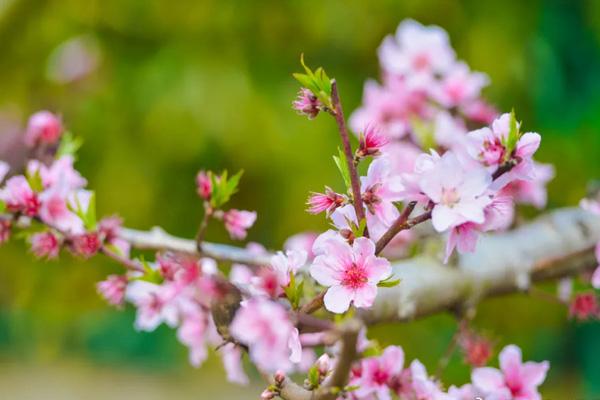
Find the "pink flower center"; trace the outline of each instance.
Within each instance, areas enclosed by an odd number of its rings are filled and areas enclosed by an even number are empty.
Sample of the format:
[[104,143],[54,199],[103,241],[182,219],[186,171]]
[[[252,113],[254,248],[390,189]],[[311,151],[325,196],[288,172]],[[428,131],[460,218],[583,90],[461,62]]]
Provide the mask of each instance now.
[[428,69],[430,64],[429,58],[427,54],[425,53],[421,53],[417,55],[416,55],[414,59],[413,60],[413,66],[415,70],[420,71]]
[[443,188],[442,191],[442,196],[441,203],[449,207],[453,207],[460,199],[460,197],[458,193],[455,188],[451,188],[449,189]]
[[360,288],[364,286],[368,280],[367,274],[364,268],[352,262],[352,265],[344,271],[344,273],[342,281],[342,285],[348,287],[352,289],[356,289]]
[[382,385],[386,384],[389,378],[389,376],[388,372],[380,368],[377,368],[373,373],[371,377],[373,382],[374,382],[378,385]]

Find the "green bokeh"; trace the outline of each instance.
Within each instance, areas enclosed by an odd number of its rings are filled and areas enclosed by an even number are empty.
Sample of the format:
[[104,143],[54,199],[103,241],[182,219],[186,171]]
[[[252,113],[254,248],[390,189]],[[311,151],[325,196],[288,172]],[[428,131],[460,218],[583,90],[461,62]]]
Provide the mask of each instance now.
[[[195,193],[194,176],[199,168],[245,170],[240,192],[232,206],[257,210],[259,217],[248,238],[278,249],[289,235],[302,230],[323,230],[326,222],[303,212],[306,193],[340,181],[330,158],[339,143],[333,122],[324,117],[311,122],[295,115],[289,107],[298,89],[290,74],[299,69],[299,55],[303,52],[311,65],[322,65],[338,80],[346,111],[359,106],[364,79],[379,75],[375,50],[384,36],[394,31],[399,21],[408,17],[447,28],[459,57],[491,77],[492,84],[484,94],[503,111],[514,107],[526,130],[536,130],[544,136],[538,160],[556,164],[557,176],[550,186],[549,207],[577,204],[585,190],[586,183],[600,172],[600,2],[596,1],[390,1],[227,1],[17,0],[0,2],[0,110],[16,110],[23,122],[28,114],[41,108],[61,112],[69,129],[85,139],[78,166],[96,190],[100,213],[118,212],[131,227],[148,228],[156,224],[181,236],[193,236],[202,207]],[[103,258],[81,263],[65,255],[53,263],[34,262],[21,243],[11,243],[0,250],[0,358],[34,361],[84,356],[99,364],[122,365],[166,371],[187,368],[185,351],[166,327],[150,334],[137,334],[132,327],[133,313],[110,310],[95,296],[94,283],[118,268]],[[566,310],[551,304],[516,296],[483,303],[475,324],[497,337],[498,348],[510,341],[522,345],[527,358],[552,360],[552,370],[544,391],[550,399],[600,395],[600,328],[596,325],[579,326],[565,319]],[[432,371],[453,332],[454,321],[446,315],[398,327],[384,326],[375,331],[384,343],[402,343],[410,357],[420,357]],[[82,33],[97,38],[102,56],[100,67],[82,82],[65,85],[51,83],[46,77],[47,60],[56,45]],[[445,374],[446,380],[460,383],[468,378],[468,371],[455,356]],[[208,232],[212,240],[229,241],[221,228],[215,227]],[[219,368],[212,361],[207,369]]]

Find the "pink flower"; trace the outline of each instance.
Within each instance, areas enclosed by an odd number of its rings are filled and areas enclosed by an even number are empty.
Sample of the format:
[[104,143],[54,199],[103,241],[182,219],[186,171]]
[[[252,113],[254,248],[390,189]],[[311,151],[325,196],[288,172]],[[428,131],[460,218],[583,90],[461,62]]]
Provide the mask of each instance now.
[[232,239],[243,240],[247,236],[247,231],[254,223],[256,219],[256,212],[247,211],[241,210],[232,209],[224,213],[223,218],[224,224]]
[[501,400],[540,400],[541,397],[538,391],[538,386],[542,384],[545,379],[549,366],[548,360],[540,363],[534,362],[522,362],[521,350],[516,345],[509,345],[504,348],[499,355],[500,365],[500,370],[489,367],[478,368],[473,371],[471,375],[473,386],[483,394],[485,398],[491,398]]
[[261,371],[273,373],[278,370],[289,371],[292,367],[292,362],[299,362],[301,352],[297,329],[292,324],[285,309],[280,304],[263,298],[257,297],[249,300],[238,310],[230,327],[230,333],[240,342],[250,347],[250,357]]
[[462,110],[466,117],[475,122],[478,122],[484,124],[491,124],[498,115],[498,111],[494,107],[482,100],[479,99],[462,106]]
[[435,74],[445,74],[453,64],[455,60],[455,54],[450,45],[448,35],[442,28],[435,26],[424,26],[417,22],[409,19],[402,22],[398,27],[395,37],[390,36],[386,37],[378,51],[381,67],[390,74],[402,75],[407,79],[410,87],[423,88]]
[[511,115],[505,113],[492,122],[491,129],[487,127],[473,131],[468,134],[470,142],[468,146],[469,153],[476,159],[480,161],[483,165],[495,168],[510,160],[515,160],[518,164],[494,183],[496,187],[501,188],[511,181],[517,179],[530,180],[534,177],[532,156],[537,150],[540,144],[541,136],[537,133],[528,132],[521,135],[518,140],[511,154],[506,153],[508,150],[505,145],[509,136]]
[[600,309],[597,298],[594,292],[587,292],[583,293],[577,294],[571,303],[569,309],[570,316],[580,321],[596,318],[600,317]]
[[467,104],[477,99],[480,95],[482,88],[489,84],[489,78],[485,74],[477,72],[471,72],[467,64],[463,62],[458,62],[453,65],[442,79],[439,85],[435,86],[432,95],[438,102],[446,108],[456,107],[463,104]]
[[361,361],[361,374],[359,379],[352,381],[352,385],[360,386],[355,393],[362,398],[373,394],[378,400],[390,400],[391,396],[389,387],[401,372],[403,367],[404,359],[404,353],[401,347],[394,346],[388,346],[381,356],[366,358]]
[[59,253],[60,247],[58,238],[54,234],[50,232],[43,232],[41,233],[33,234],[29,239],[31,246],[31,250],[37,258],[53,259],[57,257]]
[[310,274],[318,283],[328,288],[324,298],[324,304],[327,310],[336,313],[342,313],[348,310],[351,302],[358,308],[366,308],[372,305],[377,293],[377,283],[391,275],[391,266],[388,260],[375,256],[375,244],[370,240],[363,237],[357,238],[351,246],[339,237],[333,237],[322,244],[326,252],[317,256],[310,268]]
[[71,239],[71,250],[74,254],[84,258],[89,258],[96,254],[99,251],[102,244],[99,237],[97,232],[89,232],[73,236]]
[[301,267],[305,265],[307,257],[307,253],[304,251],[296,251],[290,250],[285,253],[279,252],[271,257],[271,267],[276,273],[278,277],[278,282],[280,286],[284,287],[289,285],[290,281],[290,275],[295,275]]
[[371,125],[376,125],[381,132],[391,138],[401,138],[407,134],[409,130],[411,117],[423,115],[426,107],[426,97],[421,93],[414,93],[407,89],[405,83],[401,81],[395,80],[389,83],[385,87],[380,85],[374,81],[370,80],[365,83],[363,95],[363,105],[350,116],[349,123],[353,131],[360,132],[364,130]]
[[479,224],[483,223],[485,219],[484,208],[492,201],[485,194],[491,184],[491,176],[484,168],[476,166],[468,168],[462,165],[452,152],[446,152],[433,166],[422,175],[419,184],[422,191],[435,205],[432,211],[432,222],[435,229],[440,232],[467,222],[471,222]]
[[305,251],[307,254],[308,259],[314,258],[314,254],[312,252],[312,247],[316,238],[317,238],[318,234],[314,232],[303,232],[291,236],[285,241],[284,246],[284,250]]
[[74,160],[72,156],[66,155],[55,161],[49,167],[36,160],[29,161],[27,165],[27,171],[31,176],[37,172],[40,175],[44,188],[48,188],[59,184],[71,190],[84,188],[87,183],[86,179],[82,177],[80,173],[74,168]]
[[48,111],[39,111],[31,116],[28,123],[24,139],[27,146],[32,147],[40,143],[47,144],[54,144],[59,140],[63,130],[62,123],[59,117]]
[[210,178],[208,174],[203,170],[198,172],[196,178],[197,192],[200,197],[205,200],[210,200],[212,193],[212,183]]
[[368,156],[377,156],[381,154],[381,149],[390,142],[389,137],[385,136],[373,125],[368,125],[360,135],[359,138],[359,147],[357,150],[357,157],[362,158]]
[[127,287],[126,292],[126,297],[137,309],[137,314],[135,324],[136,329],[146,331],[152,331],[162,323],[164,322],[171,327],[175,327],[178,321],[178,309],[173,301],[174,292],[171,286],[159,285],[144,281],[132,281]]
[[381,224],[385,226],[389,226],[398,218],[399,214],[398,210],[393,202],[403,200],[401,195],[403,188],[402,182],[400,176],[391,174],[390,162],[385,158],[381,157],[373,161],[369,166],[368,172],[366,177],[361,177],[361,183],[362,199],[369,212],[376,217]]
[[0,190],[0,200],[4,201],[9,212],[20,212],[31,217],[37,215],[40,209],[41,204],[37,194],[32,190],[28,182],[24,176],[20,175],[11,177],[7,180],[4,188]]
[[228,343],[220,347],[219,351],[226,373],[228,381],[242,385],[247,385],[249,381],[248,377],[244,371],[242,363],[242,349],[234,343]]
[[305,88],[301,88],[298,94],[297,98],[292,104],[292,108],[297,111],[301,115],[305,115],[311,120],[315,118],[318,114],[322,106],[321,102],[317,98],[310,90]]
[[455,400],[474,400],[478,397],[482,398],[475,390],[471,384],[466,384],[458,388],[457,386],[451,385],[448,390],[448,394],[450,399]]
[[332,213],[335,209],[347,203],[348,200],[346,196],[334,192],[331,188],[327,187],[325,189],[325,194],[313,192],[309,197],[307,203],[308,207],[307,211],[312,214],[318,214],[325,211],[328,215]]
[[406,398],[424,400],[449,400],[447,395],[443,393],[436,381],[430,378],[424,365],[418,360],[413,360],[411,363],[409,368],[405,370],[401,377],[400,384],[397,391],[402,399],[403,394]]
[[12,222],[9,220],[0,219],[0,244],[2,244],[6,242],[10,239],[11,231]]
[[110,304],[118,307],[122,306],[124,301],[128,280],[125,275],[109,275],[106,280],[102,281],[97,284],[97,290],[100,295]]

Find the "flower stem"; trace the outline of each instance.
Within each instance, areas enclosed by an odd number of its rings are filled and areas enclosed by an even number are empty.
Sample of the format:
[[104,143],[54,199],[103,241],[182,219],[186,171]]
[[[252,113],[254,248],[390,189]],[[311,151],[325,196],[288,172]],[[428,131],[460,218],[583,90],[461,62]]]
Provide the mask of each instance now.
[[[348,168],[350,174],[351,186],[353,197],[353,202],[357,218],[359,222],[365,218],[365,214],[361,195],[359,178],[356,166],[354,161],[354,157],[351,146],[349,136],[337,87],[337,82],[333,79],[331,96],[333,107],[332,112],[338,126],[339,131]],[[368,237],[368,232],[365,228],[364,236]]]

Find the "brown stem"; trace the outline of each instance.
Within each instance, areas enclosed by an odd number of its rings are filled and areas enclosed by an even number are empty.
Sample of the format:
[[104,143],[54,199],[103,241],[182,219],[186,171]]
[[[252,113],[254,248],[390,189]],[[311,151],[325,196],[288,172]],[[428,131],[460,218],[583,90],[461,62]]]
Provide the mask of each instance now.
[[377,242],[376,245],[376,254],[379,254],[402,228],[406,223],[417,203],[416,201],[412,201],[406,206],[399,217]]
[[106,246],[102,246],[99,251],[106,256],[116,261],[121,264],[128,269],[133,271],[144,272],[144,269],[141,264],[133,260],[118,254],[110,250]]
[[300,312],[300,313],[305,314],[311,314],[320,309],[323,305],[323,301],[326,290],[323,290],[323,291],[316,295],[316,296],[303,306],[301,307]]
[[208,204],[205,203],[204,208],[204,215],[199,227],[198,232],[196,236],[196,246],[199,253],[202,253],[202,243],[207,230],[209,221],[212,216],[213,212],[212,207]]
[[[342,142],[344,152],[346,159],[351,181],[351,186],[353,197],[353,202],[357,218],[359,222],[365,218],[365,214],[361,194],[359,177],[355,163],[344,115],[342,105],[340,100],[337,86],[337,82],[333,79],[331,96],[333,107],[332,112],[337,124]],[[365,228],[365,236],[369,237],[367,231]]]

